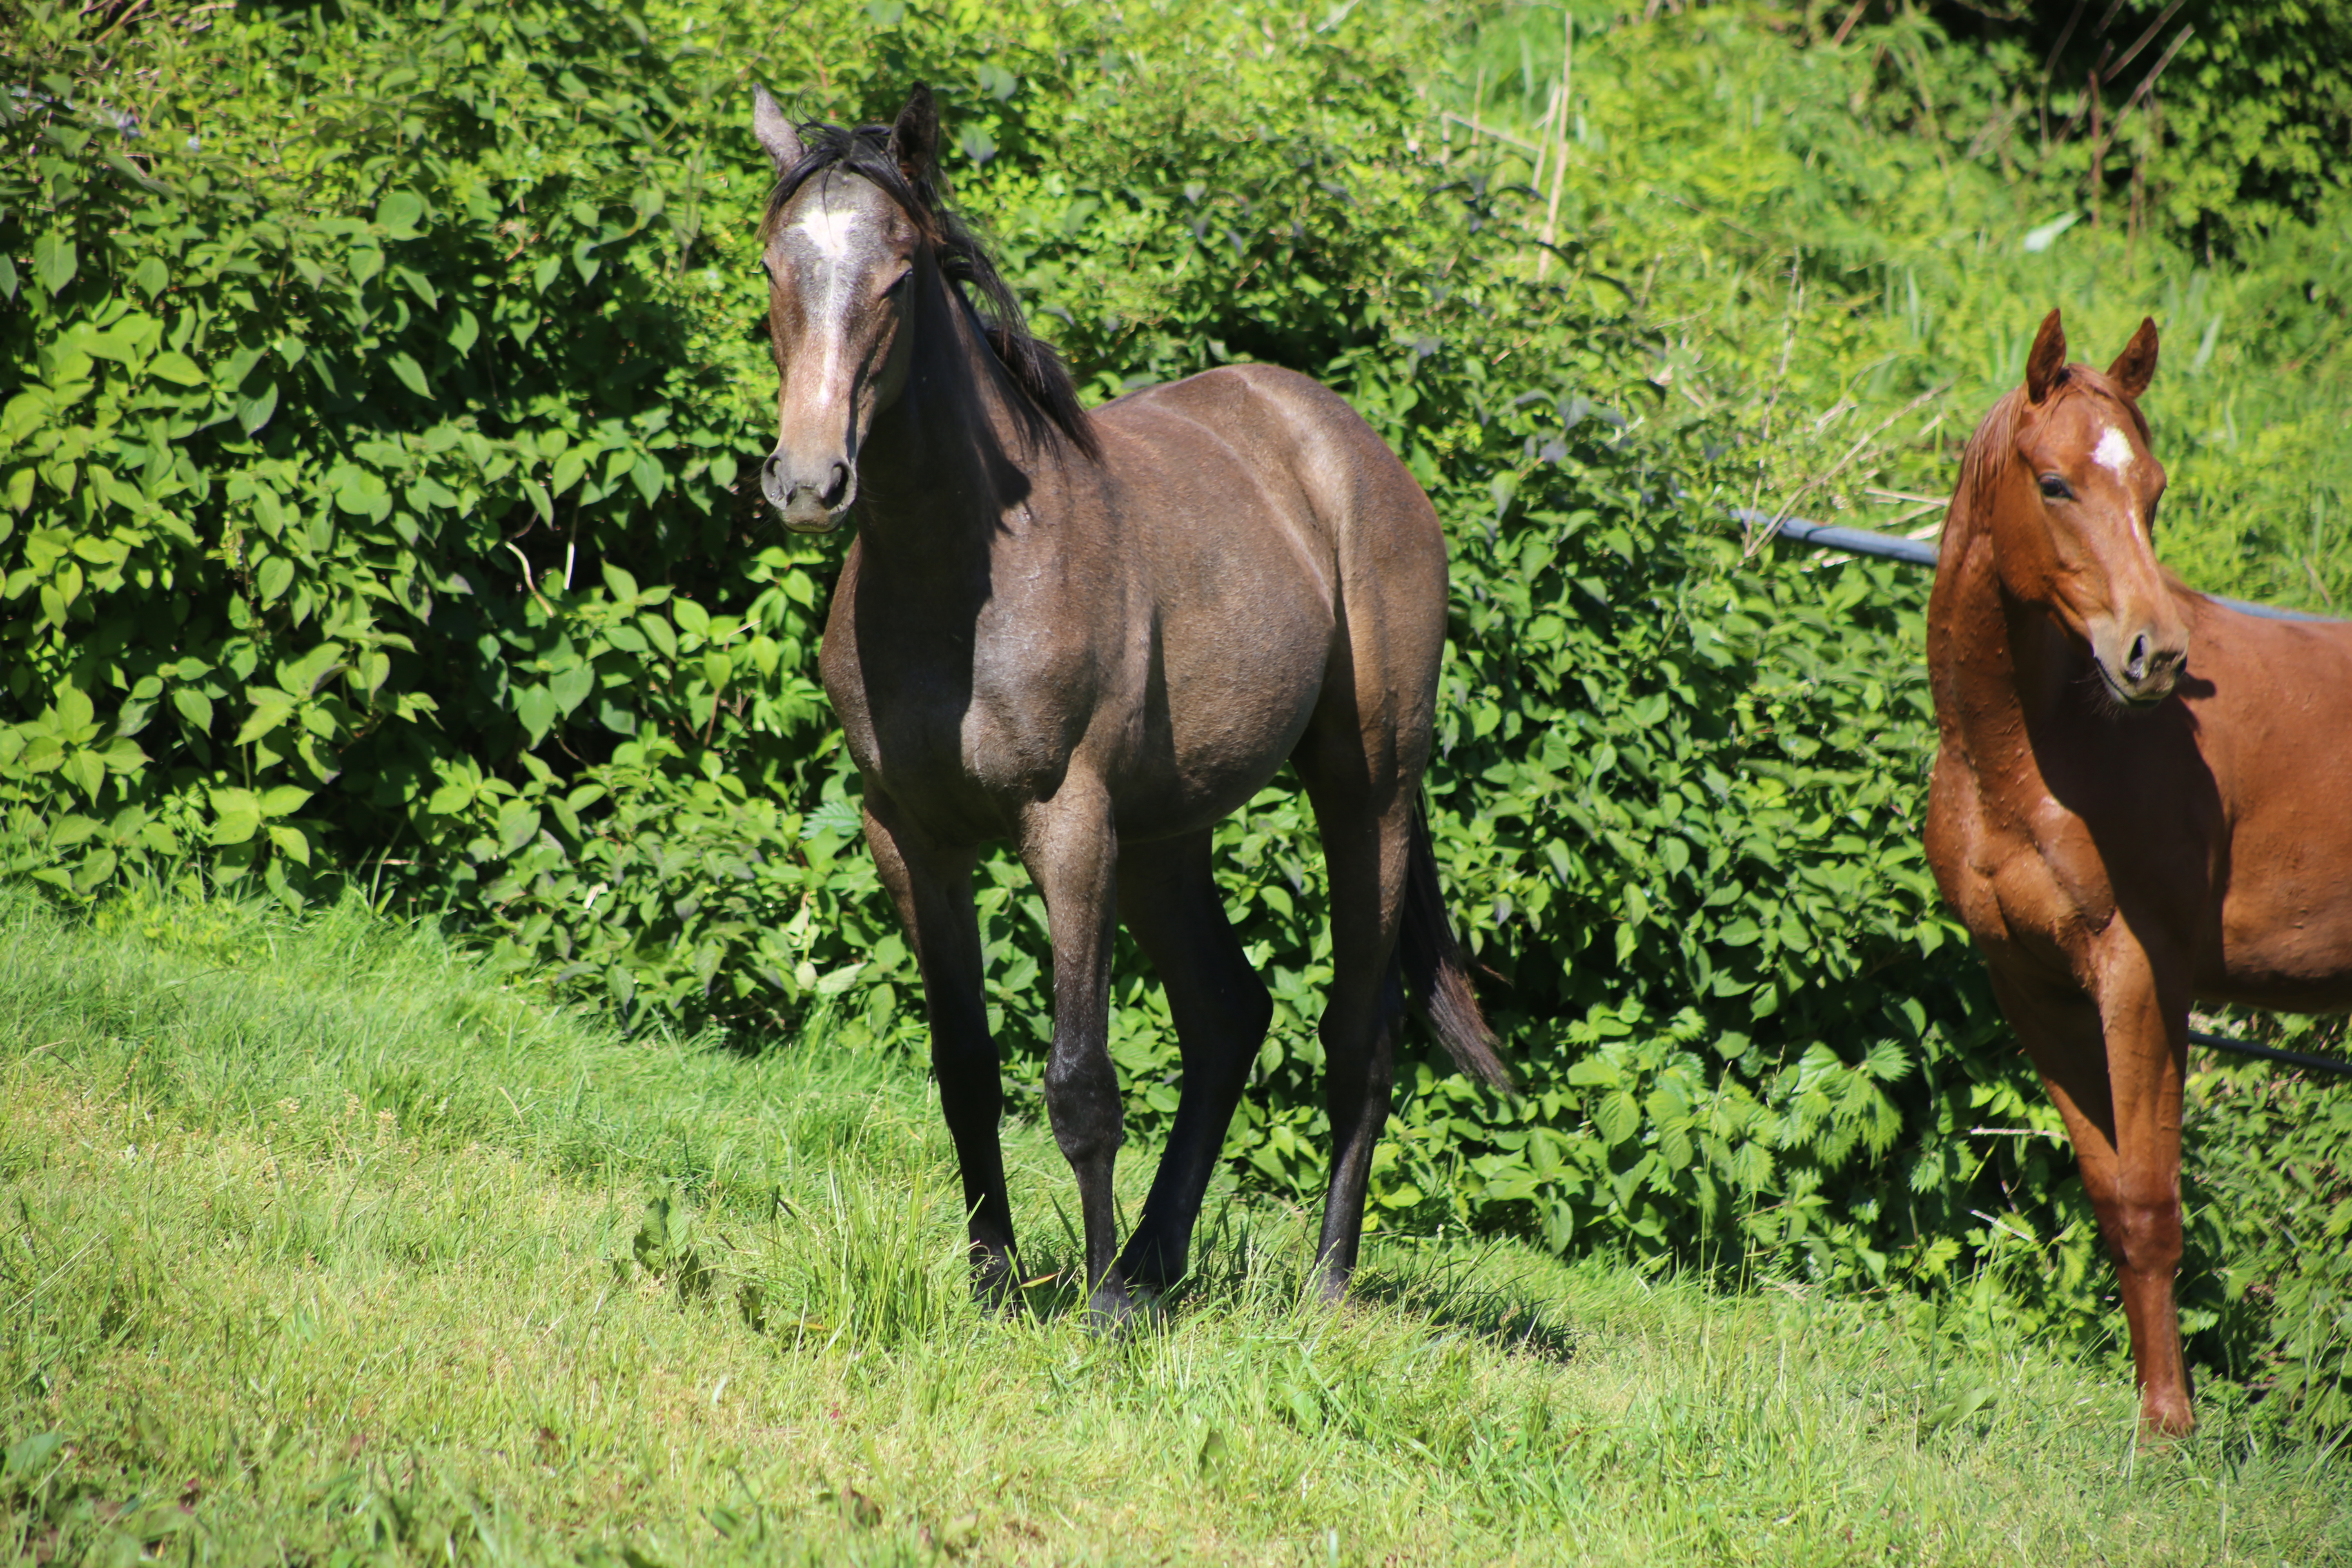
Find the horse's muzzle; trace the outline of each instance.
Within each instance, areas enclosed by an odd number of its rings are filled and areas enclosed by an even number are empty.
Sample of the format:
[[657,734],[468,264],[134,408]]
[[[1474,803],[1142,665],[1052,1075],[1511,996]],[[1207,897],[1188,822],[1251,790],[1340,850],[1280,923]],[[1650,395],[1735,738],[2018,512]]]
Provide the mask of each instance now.
[[2109,639],[2095,638],[2094,656],[2102,677],[2115,697],[2127,707],[2145,708],[2158,705],[2171,695],[2185,667],[2187,648],[2185,633],[2168,637],[2156,627],[2144,627],[2114,638],[2116,647],[2096,646]]
[[761,489],[784,526],[792,531],[809,534],[824,534],[836,529],[856,496],[856,477],[854,466],[837,458],[823,467],[822,477],[811,480],[788,474],[785,457],[780,452],[772,454],[762,467]]

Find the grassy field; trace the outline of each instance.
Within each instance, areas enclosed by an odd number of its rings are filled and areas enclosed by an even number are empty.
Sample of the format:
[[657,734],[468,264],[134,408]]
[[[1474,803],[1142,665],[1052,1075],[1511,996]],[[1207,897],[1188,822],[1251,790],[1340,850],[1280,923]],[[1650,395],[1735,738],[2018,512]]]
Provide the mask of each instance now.
[[616,1036],[506,993],[439,942],[349,909],[304,920],[150,894],[75,918],[0,889],[0,1173],[8,1198],[0,1263],[0,1554],[12,1560],[699,1563],[767,1561],[1914,1563],[2336,1563],[2352,1556],[2352,1486],[2326,1452],[2251,1443],[2219,1401],[2195,1440],[2155,1450],[2136,1443],[2130,1394],[2112,1358],[2074,1364],[1998,1330],[1945,1331],[1893,1306],[1559,1262],[1507,1242],[1376,1243],[1357,1300],[1337,1316],[1299,1306],[1308,1216],[1221,1194],[1198,1280],[1148,1330],[1106,1342],[1070,1316],[1066,1171],[1037,1122],[1008,1126],[1034,1311],[1009,1321],[982,1319],[958,1287],[953,1164],[924,1079],[896,1059],[829,1051],[818,1038],[752,1057]]

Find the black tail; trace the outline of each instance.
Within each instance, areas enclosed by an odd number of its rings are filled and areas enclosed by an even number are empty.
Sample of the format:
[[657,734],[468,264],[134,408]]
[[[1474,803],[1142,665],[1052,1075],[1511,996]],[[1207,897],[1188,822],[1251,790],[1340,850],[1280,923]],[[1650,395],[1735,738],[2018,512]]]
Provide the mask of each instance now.
[[1412,823],[1398,950],[1407,988],[1413,1003],[1461,1069],[1492,1086],[1515,1093],[1517,1085],[1497,1053],[1499,1042],[1482,1013],[1445,910],[1424,809],[1417,804]]

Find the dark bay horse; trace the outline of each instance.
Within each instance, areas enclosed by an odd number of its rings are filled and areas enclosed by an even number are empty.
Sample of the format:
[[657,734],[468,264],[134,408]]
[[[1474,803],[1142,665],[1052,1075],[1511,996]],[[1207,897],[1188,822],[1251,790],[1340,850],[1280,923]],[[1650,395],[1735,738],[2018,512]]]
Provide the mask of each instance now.
[[2179,1186],[2187,1021],[2192,999],[2320,1013],[2352,1007],[2352,625],[2279,622],[2232,612],[2185,586],[2157,563],[2152,535],[2165,479],[2138,403],[2158,364],[2155,325],[2147,321],[2106,373],[2067,362],[2058,312],[2051,312],[2029,353],[2024,385],[1999,401],[1971,438],[1947,518],[1928,617],[1928,658],[1940,735],[1925,838],[1937,881],[1985,955],[1999,1000],[2062,1113],[2121,1284],[2146,1429],[2179,1434],[2194,1424],[2172,1287],[2183,1247]]
[[[941,1102],[961,1163],[977,1289],[992,1301],[1012,1299],[1013,1234],[999,1142],[1000,1068],[986,1020],[971,873],[983,844],[1010,839],[1043,895],[1051,932],[1054,1034],[1044,1081],[1049,1121],[1080,1189],[1090,1315],[1115,1323],[1131,1312],[1130,1283],[1164,1289],[1182,1275],[1198,1212],[1272,1006],[1228,922],[1210,864],[1211,830],[1290,761],[1312,801],[1329,868],[1334,979],[1321,1024],[1334,1152],[1318,1257],[1319,1288],[1336,1299],[1356,1263],[1372,1148],[1390,1109],[1393,1058],[1407,986],[1457,1062],[1493,1083],[1507,1080],[1449,929],[1419,802],[1447,610],[1444,544],[1433,509],[1401,462],[1339,398],[1300,375],[1257,364],[1219,369],[1084,411],[1056,358],[1032,336],[983,251],[940,200],[934,100],[919,86],[891,127],[795,126],[761,89],[753,125],[778,176],[762,231],[772,340],[782,378],[779,439],[762,489],[787,528],[823,533],[856,514],[823,645],[821,673],[863,781],[866,837],[919,957]],[[1132,1237],[1118,1250],[1112,1178],[1123,1108],[1107,1039],[1112,937],[1123,920],[1166,985],[1184,1071],[1171,1138]]]

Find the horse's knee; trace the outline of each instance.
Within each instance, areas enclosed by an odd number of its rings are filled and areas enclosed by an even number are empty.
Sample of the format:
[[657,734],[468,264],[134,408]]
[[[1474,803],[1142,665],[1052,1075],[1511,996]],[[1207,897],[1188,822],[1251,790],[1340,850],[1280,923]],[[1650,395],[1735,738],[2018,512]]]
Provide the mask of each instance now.
[[1047,1063],[1043,1084],[1049,1119],[1058,1148],[1073,1164],[1115,1152],[1123,1142],[1123,1110],[1114,1068],[1106,1053],[1090,1052],[1070,1058],[1058,1054]]
[[2183,1253],[2182,1212],[2177,1191],[2168,1188],[2159,1192],[2133,1193],[2127,1190],[2117,1194],[2104,1217],[2107,1241],[2119,1268],[2139,1273],[2153,1273],[2168,1277],[2177,1270]]

